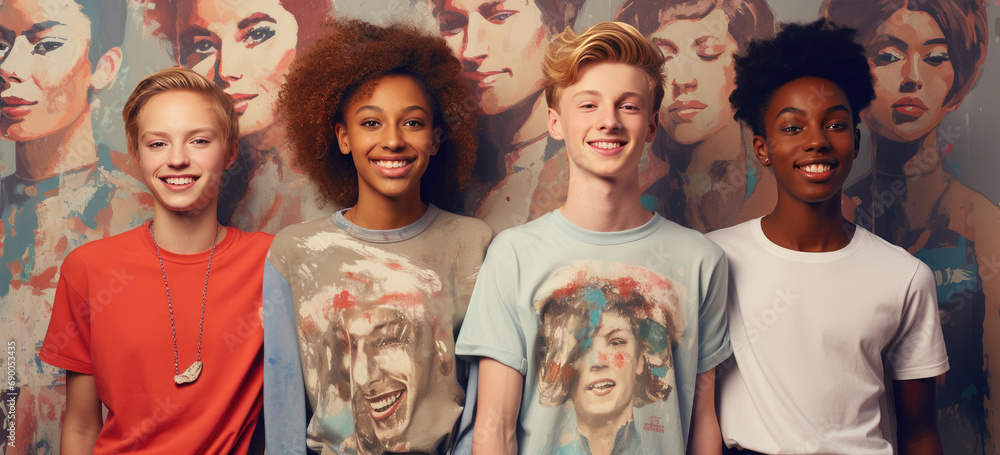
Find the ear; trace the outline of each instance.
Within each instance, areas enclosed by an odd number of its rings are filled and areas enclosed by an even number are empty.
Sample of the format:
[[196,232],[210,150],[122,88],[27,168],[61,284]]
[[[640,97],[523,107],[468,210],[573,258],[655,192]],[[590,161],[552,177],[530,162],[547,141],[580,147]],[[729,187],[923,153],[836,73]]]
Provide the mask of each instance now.
[[337,123],[335,126],[335,132],[340,150],[342,154],[346,155],[350,154],[350,147],[348,138],[347,129],[343,124]]
[[855,159],[859,156],[860,146],[861,133],[859,128],[855,127],[854,132],[854,157]]
[[754,153],[760,163],[764,166],[770,166],[769,153],[767,145],[766,140],[763,136],[758,135],[753,137],[753,147]]
[[432,147],[430,153],[431,156],[435,156],[438,153],[441,142],[441,138],[443,134],[443,130],[439,127],[435,127],[433,131],[433,139],[432,137],[433,142]]
[[95,92],[103,89],[107,87],[114,81],[121,66],[122,58],[121,48],[117,47],[113,47],[106,52],[98,61],[95,66],[91,79],[91,86]]
[[228,155],[225,168],[228,169],[234,164],[237,159],[239,151],[239,147],[238,142],[234,140]]
[[559,113],[553,108],[548,108],[548,128],[549,134],[553,139],[558,140],[563,140],[564,138],[562,132],[561,122],[559,117]]
[[648,143],[652,142],[655,138],[657,127],[659,123],[659,117],[660,113],[658,109],[649,119],[650,123],[648,127],[647,135],[644,142]]

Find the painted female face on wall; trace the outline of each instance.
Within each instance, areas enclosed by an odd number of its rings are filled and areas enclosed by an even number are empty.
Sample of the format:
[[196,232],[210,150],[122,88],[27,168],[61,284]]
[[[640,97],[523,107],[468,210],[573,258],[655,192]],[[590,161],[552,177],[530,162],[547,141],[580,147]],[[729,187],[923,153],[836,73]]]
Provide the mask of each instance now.
[[275,123],[274,106],[281,86],[296,54],[298,24],[295,17],[280,5],[279,0],[243,0],[239,1],[195,0],[178,6],[179,43],[178,54],[182,65],[198,72],[214,82],[233,98],[240,121],[240,135],[244,136],[265,130]]
[[464,75],[471,81],[480,114],[491,115],[503,112],[512,106],[540,92],[542,73],[541,65],[545,50],[551,38],[542,22],[542,13],[533,0],[484,1],[480,0],[445,0],[438,17],[441,33],[458,58],[462,61]]
[[667,79],[666,94],[660,113],[660,122],[673,140],[681,144],[693,144],[704,140],[727,126],[736,125],[728,98],[735,85],[734,80],[733,55],[737,50],[737,42],[728,32],[729,20],[722,10],[716,9],[703,18],[695,20],[682,19],[666,22],[649,37],[661,50],[666,59],[664,71]]
[[90,22],[75,2],[67,0],[54,0],[42,2],[35,0],[6,0],[0,8],[0,73],[3,83],[0,93],[0,132],[4,137],[17,142],[27,142],[43,138],[70,126],[89,113],[88,93],[91,82],[91,66],[88,56],[90,40]]
[[954,82],[954,69],[950,60],[947,42],[939,26],[929,14],[901,9],[897,11],[877,29],[876,35],[867,46],[869,61],[875,81],[875,99],[867,110],[862,112],[863,121],[877,134],[897,142],[909,142],[925,136],[936,128],[946,113],[955,108],[944,104]]
[[642,364],[639,360],[639,345],[628,318],[612,312],[604,312],[598,325],[589,341],[589,345],[581,358],[576,385],[571,392],[573,404],[579,417],[591,421],[615,421],[625,413],[631,413],[637,376],[642,370]]

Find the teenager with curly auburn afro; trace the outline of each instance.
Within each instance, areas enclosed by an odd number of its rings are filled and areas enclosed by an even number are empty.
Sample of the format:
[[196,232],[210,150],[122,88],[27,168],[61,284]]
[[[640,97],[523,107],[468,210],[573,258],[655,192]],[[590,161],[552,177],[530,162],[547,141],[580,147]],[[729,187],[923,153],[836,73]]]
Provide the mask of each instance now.
[[426,35],[415,28],[401,25],[379,27],[357,19],[337,23],[296,62],[279,97],[279,114],[287,120],[287,132],[299,164],[318,185],[324,196],[343,207],[353,206],[358,199],[358,175],[351,156],[342,151],[336,137],[335,124],[343,124],[343,110],[354,97],[370,93],[376,80],[385,75],[401,74],[410,75],[419,82],[434,106],[433,126],[442,130],[440,148],[421,180],[421,196],[427,201],[447,210],[458,210],[460,193],[468,183],[476,158],[476,118],[467,102],[468,98],[459,63],[443,39]]
[[449,453],[466,432],[457,423],[462,412],[471,365],[456,357],[454,347],[492,231],[485,222],[440,209],[456,207],[474,165],[476,148],[474,112],[466,106],[460,65],[443,40],[402,24],[381,27],[353,19],[331,24],[329,31],[295,64],[280,95],[281,112],[297,159],[328,198],[344,207],[330,216],[286,227],[274,239],[265,269],[264,306],[275,309],[265,321],[265,410],[268,420],[265,439],[270,453],[303,453],[307,448],[321,453]]
[[[822,19],[806,24],[788,24],[772,39],[751,43],[745,55],[736,59],[736,89],[730,97],[738,119],[750,124],[755,134],[752,145],[756,160],[773,171],[778,199],[771,213],[707,235],[726,252],[731,277],[727,309],[735,362],[719,370],[718,409],[723,442],[740,453],[913,453],[942,454],[942,442],[937,427],[935,383],[949,368],[936,297],[934,276],[929,267],[903,249],[850,222],[843,213],[843,188],[859,151],[859,115],[874,97],[873,78],[863,46],[856,43],[854,29],[839,28]],[[896,428],[895,437],[884,430],[888,424]],[[831,432],[816,432],[815,428],[837,428]]]

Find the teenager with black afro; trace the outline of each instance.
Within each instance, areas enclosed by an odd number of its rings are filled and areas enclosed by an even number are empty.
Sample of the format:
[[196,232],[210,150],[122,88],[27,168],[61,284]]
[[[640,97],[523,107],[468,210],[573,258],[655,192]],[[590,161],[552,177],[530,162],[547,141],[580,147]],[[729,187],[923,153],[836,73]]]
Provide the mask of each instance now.
[[842,189],[858,152],[859,114],[873,99],[872,78],[863,48],[854,42],[854,31],[821,20],[807,24],[787,24],[774,39],[752,43],[736,61],[736,88],[730,98],[738,118],[754,129],[753,149],[758,160],[774,172],[779,201],[770,214],[708,235],[727,252],[731,284],[728,312],[735,362],[719,369],[720,422],[725,444],[744,453],[849,453],[853,454],[942,453],[935,417],[935,378],[949,369],[937,311],[934,278],[929,268],[910,254],[846,220],[841,211]]

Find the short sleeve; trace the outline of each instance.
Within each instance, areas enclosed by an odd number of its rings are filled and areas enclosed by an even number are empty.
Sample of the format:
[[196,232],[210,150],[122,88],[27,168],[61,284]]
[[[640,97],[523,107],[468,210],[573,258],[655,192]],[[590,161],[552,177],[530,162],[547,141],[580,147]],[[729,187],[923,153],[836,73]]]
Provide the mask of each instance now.
[[54,298],[52,314],[39,356],[42,361],[59,368],[85,374],[94,375],[94,370],[91,355],[91,310],[89,300],[71,285],[71,279],[75,274],[69,257],[64,263]]
[[528,363],[525,337],[516,308],[517,290],[520,286],[515,277],[509,270],[510,265],[517,266],[513,253],[513,246],[508,242],[502,242],[499,237],[490,247],[475,284],[466,317],[456,343],[456,354],[462,356],[488,357],[519,371],[523,375],[527,373]]
[[291,287],[268,259],[265,263],[263,287],[264,363],[264,392],[265,436],[267,453],[304,453],[306,445],[306,396],[300,355],[296,322],[292,302]]
[[921,262],[916,270],[906,291],[902,317],[900,328],[890,347],[886,360],[892,372],[893,380],[910,380],[937,376],[950,369],[938,313],[935,281],[931,269]]
[[732,348],[729,337],[726,306],[729,284],[729,277],[728,262],[724,254],[720,251],[717,260],[702,269],[703,299],[699,307],[698,374],[709,371],[732,355]]

